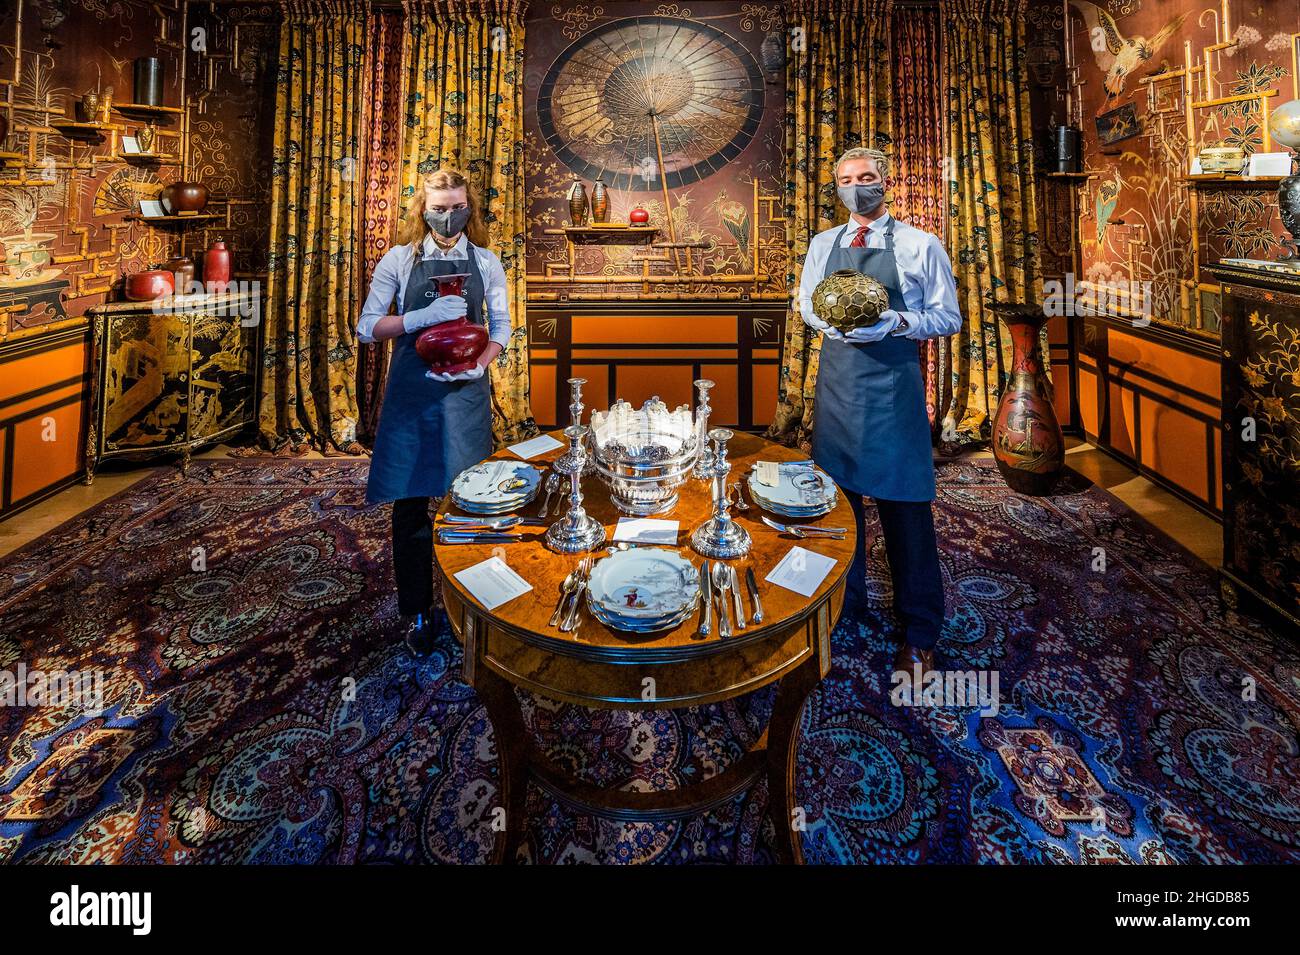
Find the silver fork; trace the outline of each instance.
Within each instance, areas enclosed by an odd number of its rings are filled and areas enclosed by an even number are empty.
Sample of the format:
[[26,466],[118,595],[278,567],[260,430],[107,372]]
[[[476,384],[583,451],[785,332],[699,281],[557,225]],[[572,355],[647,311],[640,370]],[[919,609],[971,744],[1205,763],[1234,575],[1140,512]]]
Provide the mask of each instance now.
[[782,533],[790,534],[798,538],[809,538],[822,537],[834,539],[843,539],[847,532],[845,528],[820,527],[811,525],[784,525],[776,522],[764,515],[761,519],[766,525]]

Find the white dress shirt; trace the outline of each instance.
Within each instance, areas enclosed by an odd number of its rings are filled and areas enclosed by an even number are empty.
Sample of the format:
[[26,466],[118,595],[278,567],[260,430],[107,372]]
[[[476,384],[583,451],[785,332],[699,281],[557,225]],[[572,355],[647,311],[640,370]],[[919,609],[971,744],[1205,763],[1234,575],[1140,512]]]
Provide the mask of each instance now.
[[[962,323],[952,266],[944,248],[938,237],[886,215],[868,224],[866,248],[886,248],[885,227],[894,222],[894,250],[899,286],[907,309],[900,311],[886,310],[877,326],[853,332],[853,341],[872,341],[891,333],[918,340],[949,336],[959,331]],[[799,310],[804,323],[820,332],[829,327],[812,312],[812,294],[824,277],[825,267],[841,225],[814,235],[804,261],[799,290]],[[840,243],[842,247],[849,247],[861,224],[851,219]],[[907,328],[896,332],[900,317],[907,322]]]
[[[412,253],[409,245],[399,245],[389,249],[376,266],[367,297],[357,323],[358,340],[363,343],[374,343],[373,330],[378,321],[388,313],[395,302],[399,310],[403,309],[408,279],[412,270]],[[475,259],[484,283],[484,295],[488,316],[489,339],[506,348],[511,332],[508,289],[504,269],[497,255],[490,250],[475,246]],[[468,260],[468,238],[463,233],[452,248],[444,252],[427,233],[422,246],[422,259]]]

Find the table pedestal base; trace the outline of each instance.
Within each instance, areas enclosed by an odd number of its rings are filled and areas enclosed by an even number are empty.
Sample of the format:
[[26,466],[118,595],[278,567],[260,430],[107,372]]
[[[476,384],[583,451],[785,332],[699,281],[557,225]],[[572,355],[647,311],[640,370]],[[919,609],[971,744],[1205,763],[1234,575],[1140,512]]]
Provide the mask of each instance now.
[[498,822],[493,864],[513,864],[526,831],[526,789],[530,778],[554,797],[574,808],[608,818],[636,822],[660,822],[708,811],[734,798],[766,774],[769,794],[768,811],[776,832],[775,850],[779,863],[803,864],[803,858],[795,805],[795,764],[798,728],[806,698],[822,677],[818,660],[811,654],[781,680],[768,727],[750,750],[716,777],[676,789],[651,792],[608,789],[574,780],[537,750],[526,730],[518,697],[510,683],[486,668],[477,672],[473,686],[483,701],[493,726],[499,760],[501,783],[500,803],[505,817]]

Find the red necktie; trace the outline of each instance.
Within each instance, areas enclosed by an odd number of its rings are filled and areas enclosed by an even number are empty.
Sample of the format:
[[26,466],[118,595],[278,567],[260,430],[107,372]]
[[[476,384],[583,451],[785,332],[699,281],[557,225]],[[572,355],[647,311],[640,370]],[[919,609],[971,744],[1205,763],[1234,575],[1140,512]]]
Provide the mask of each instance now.
[[866,247],[866,235],[868,231],[868,226],[859,226],[849,246],[860,248]]

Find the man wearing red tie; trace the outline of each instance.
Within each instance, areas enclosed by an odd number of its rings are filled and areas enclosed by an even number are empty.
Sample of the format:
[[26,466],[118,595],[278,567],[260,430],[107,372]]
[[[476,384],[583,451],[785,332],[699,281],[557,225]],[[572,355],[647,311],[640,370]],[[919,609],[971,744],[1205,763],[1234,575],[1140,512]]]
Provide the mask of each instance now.
[[[904,631],[904,643],[895,661],[896,670],[933,669],[933,649],[941,634],[944,618],[944,597],[931,504],[935,496],[935,477],[917,342],[958,332],[961,321],[951,263],[937,237],[893,218],[884,206],[890,164],[883,152],[855,147],[845,152],[836,165],[837,193],[851,215],[847,224],[818,233],[809,245],[800,283],[800,312],[805,323],[823,334],[816,390],[812,448],[814,460],[844,489],[856,516],[858,543],[847,586],[846,611],[861,610],[865,603],[864,494],[876,500],[893,584],[895,609]],[[843,334],[817,318],[810,306],[814,289],[828,274],[848,268],[878,279],[889,292],[889,305],[877,324]]]

